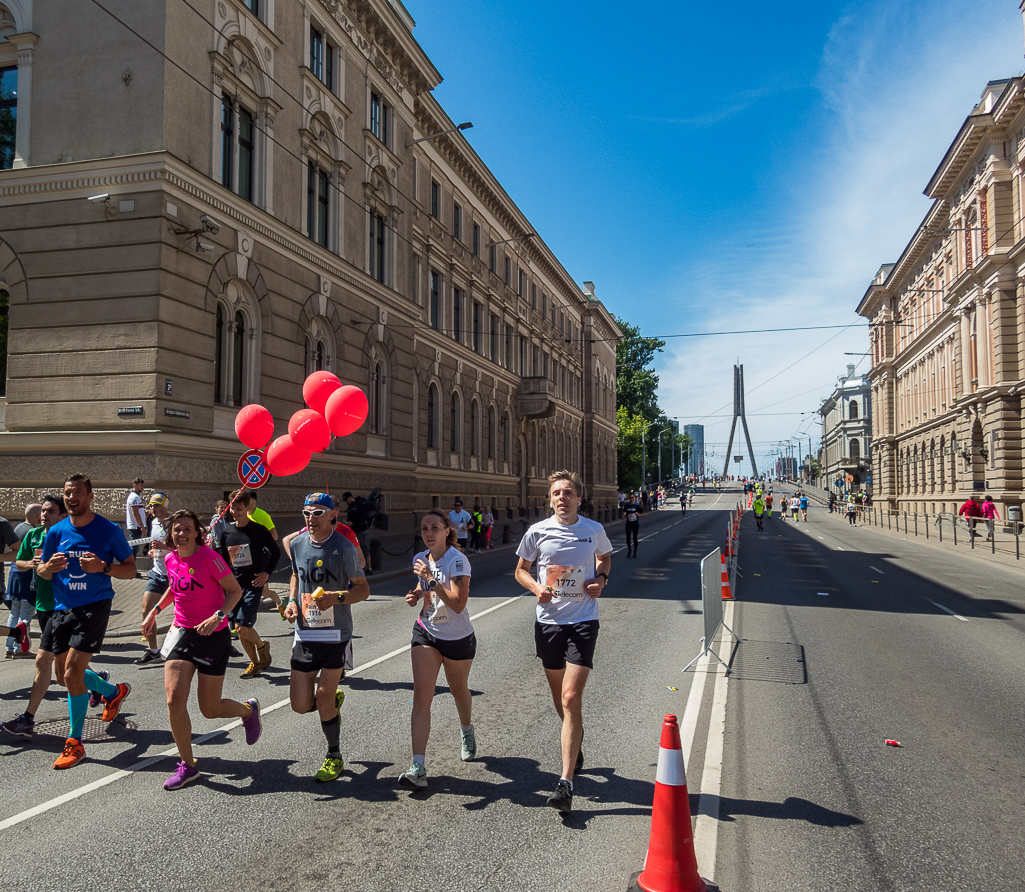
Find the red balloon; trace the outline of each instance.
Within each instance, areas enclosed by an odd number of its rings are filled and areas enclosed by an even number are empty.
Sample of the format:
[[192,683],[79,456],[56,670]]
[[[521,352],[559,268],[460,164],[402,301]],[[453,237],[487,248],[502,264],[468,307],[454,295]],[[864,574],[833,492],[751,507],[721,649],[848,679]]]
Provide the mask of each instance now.
[[311,459],[311,453],[295,444],[289,435],[283,435],[274,440],[268,447],[264,455],[264,462],[269,471],[275,476],[287,476],[298,473],[308,465]]
[[331,432],[327,422],[321,414],[311,409],[302,409],[293,414],[288,425],[288,433],[294,443],[299,447],[312,453],[322,452],[330,445],[331,437]]
[[369,409],[368,401],[364,392],[357,387],[350,385],[345,385],[336,390],[328,399],[324,414],[333,433],[337,436],[347,436],[357,430],[366,419]]
[[303,386],[303,398],[307,405],[316,412],[324,414],[326,403],[329,397],[342,386],[341,381],[332,373],[325,371],[316,371],[308,376]]
[[264,406],[256,404],[249,404],[240,409],[236,416],[234,425],[237,436],[244,445],[251,449],[259,449],[268,443],[272,437],[274,424],[272,415]]

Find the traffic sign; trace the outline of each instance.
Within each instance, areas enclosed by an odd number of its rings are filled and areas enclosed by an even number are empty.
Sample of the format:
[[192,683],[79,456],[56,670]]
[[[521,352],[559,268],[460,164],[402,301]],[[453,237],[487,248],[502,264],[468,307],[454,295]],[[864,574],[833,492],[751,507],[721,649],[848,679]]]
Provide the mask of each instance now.
[[238,463],[237,474],[241,484],[247,488],[258,489],[268,482],[271,475],[265,464],[261,452],[254,450],[250,450],[243,454]]

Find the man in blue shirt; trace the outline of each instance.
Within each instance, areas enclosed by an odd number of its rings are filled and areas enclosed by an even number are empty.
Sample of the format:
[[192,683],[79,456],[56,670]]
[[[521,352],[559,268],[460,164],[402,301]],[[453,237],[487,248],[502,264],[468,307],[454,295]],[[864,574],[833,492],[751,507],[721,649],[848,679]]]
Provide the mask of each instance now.
[[69,516],[50,527],[43,544],[42,562],[36,571],[41,578],[52,580],[56,614],[46,628],[39,647],[54,654],[57,681],[68,690],[70,733],[63,751],[54,764],[54,769],[67,769],[79,763],[85,755],[81,740],[90,691],[101,694],[105,704],[102,717],[106,723],[114,719],[131,689],[127,684],[112,685],[88,668],[91,657],[101,650],[114,593],[111,578],[134,579],[136,574],[134,555],[119,527],[91,510],[93,494],[90,479],[81,473],[67,477],[63,492],[64,503]]

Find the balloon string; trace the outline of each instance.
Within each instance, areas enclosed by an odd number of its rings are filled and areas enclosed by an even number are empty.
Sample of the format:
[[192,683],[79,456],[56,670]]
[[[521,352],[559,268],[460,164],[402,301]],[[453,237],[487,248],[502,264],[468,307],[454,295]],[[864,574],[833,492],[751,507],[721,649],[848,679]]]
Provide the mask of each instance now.
[[325,494],[330,494],[329,489],[328,480],[326,472],[326,463],[322,453],[322,458],[321,462],[325,485],[324,490]]

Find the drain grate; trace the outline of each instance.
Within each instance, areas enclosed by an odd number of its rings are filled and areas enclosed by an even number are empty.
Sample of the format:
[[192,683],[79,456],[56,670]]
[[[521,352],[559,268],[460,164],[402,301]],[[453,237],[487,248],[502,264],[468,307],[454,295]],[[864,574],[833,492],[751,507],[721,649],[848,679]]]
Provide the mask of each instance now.
[[788,642],[778,642],[743,639],[736,645],[730,664],[730,679],[774,682],[784,684],[805,684],[807,680],[805,658],[803,646]]
[[[138,726],[133,722],[119,718],[107,724],[98,717],[86,717],[83,727],[82,743],[95,743],[120,739],[128,732],[139,730]],[[37,722],[34,729],[36,734],[55,737],[61,739],[66,739],[70,732],[70,722],[67,718]]]

